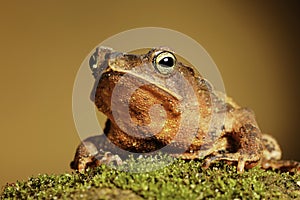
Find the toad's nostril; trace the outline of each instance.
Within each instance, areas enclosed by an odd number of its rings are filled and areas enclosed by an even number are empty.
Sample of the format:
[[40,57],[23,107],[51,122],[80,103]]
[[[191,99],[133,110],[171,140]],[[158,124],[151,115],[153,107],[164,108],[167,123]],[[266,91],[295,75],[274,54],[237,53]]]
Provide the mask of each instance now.
[[[101,46],[96,48],[94,53],[93,53],[89,59],[89,64],[90,70],[91,70],[94,77],[95,78],[99,77],[103,70],[107,68],[107,61],[113,57],[115,53],[111,53],[113,52],[113,49],[108,47]],[[120,54],[119,52],[118,54]]]
[[96,48],[96,50],[90,58],[89,61],[89,65],[91,70],[94,71],[95,71],[95,70],[97,67],[97,60],[98,56],[99,48]]

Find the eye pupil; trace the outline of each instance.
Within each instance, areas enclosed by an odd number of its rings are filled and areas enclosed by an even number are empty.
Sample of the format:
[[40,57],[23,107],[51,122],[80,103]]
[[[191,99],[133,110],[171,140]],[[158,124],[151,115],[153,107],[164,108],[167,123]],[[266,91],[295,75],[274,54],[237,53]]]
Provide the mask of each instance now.
[[158,52],[160,53],[156,54],[152,61],[154,66],[159,73],[165,75],[171,74],[175,67],[176,63],[176,58],[173,54],[173,53],[166,51],[162,51],[164,52]]
[[174,63],[174,62],[173,58],[169,57],[166,57],[162,59],[159,61],[159,64],[165,67],[173,67]]

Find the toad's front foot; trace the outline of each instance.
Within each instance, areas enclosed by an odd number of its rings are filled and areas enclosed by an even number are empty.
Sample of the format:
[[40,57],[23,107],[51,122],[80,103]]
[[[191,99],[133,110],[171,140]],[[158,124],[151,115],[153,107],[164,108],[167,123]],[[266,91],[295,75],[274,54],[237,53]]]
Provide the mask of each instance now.
[[255,125],[251,123],[244,124],[235,130],[237,131],[226,134],[223,136],[222,140],[217,141],[216,146],[222,146],[225,142],[226,149],[222,151],[217,151],[208,155],[205,159],[204,168],[209,167],[211,163],[217,162],[221,160],[225,161],[231,164],[235,164],[237,167],[237,173],[243,173],[244,169],[248,169],[256,166],[260,162],[262,155],[263,150],[263,146],[260,137],[261,134],[259,129]]
[[87,139],[78,146],[74,159],[70,164],[71,168],[80,172],[84,171],[88,168],[93,168],[101,165],[102,164],[110,164],[121,165],[122,161],[120,157],[106,150],[99,149],[97,146],[98,146],[99,142],[103,144],[105,139],[104,136],[94,136],[96,137],[91,137]]
[[258,164],[259,163],[255,161],[251,161],[254,159],[247,157],[249,156],[241,155],[237,155],[240,153],[231,154],[233,153],[224,153],[226,154],[218,155],[210,155],[209,157],[205,158],[203,166],[204,169],[208,168],[212,163],[215,163],[221,160],[222,160],[229,164],[233,164],[236,165],[237,169],[237,173],[243,173],[245,168],[246,169],[252,168]]

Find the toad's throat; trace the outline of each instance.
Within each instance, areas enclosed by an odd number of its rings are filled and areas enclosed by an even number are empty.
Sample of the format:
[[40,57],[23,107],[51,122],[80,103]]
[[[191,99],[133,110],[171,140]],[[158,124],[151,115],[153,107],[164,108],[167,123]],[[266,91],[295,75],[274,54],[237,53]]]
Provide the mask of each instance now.
[[[114,124],[109,121],[109,129],[104,130],[104,133],[110,141],[111,142],[123,150],[132,152],[137,153],[149,153],[154,152],[158,150],[162,152],[175,153],[180,153],[184,152],[188,150],[189,144],[182,141],[174,140],[165,138],[163,139],[160,134],[151,136],[152,137],[139,138],[141,137],[135,137],[129,134],[124,132],[120,129],[118,128],[116,124]],[[147,148],[145,148],[145,145],[147,145]],[[173,136],[174,137],[173,139],[177,137]]]

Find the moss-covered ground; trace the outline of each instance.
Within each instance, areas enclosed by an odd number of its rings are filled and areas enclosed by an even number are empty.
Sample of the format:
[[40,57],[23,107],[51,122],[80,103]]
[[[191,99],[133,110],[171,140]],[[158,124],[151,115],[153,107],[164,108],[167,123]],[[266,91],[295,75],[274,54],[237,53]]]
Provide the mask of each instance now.
[[[216,164],[207,169],[201,169],[202,161],[190,161],[178,160],[168,166],[148,173],[132,173],[123,171],[115,170],[107,166],[103,165],[93,170],[89,170],[84,173],[78,173],[55,175],[47,175],[45,174],[30,178],[26,181],[7,185],[2,189],[0,199],[300,199],[300,175],[294,175],[287,173],[282,173],[271,171],[265,171],[258,168],[247,170],[241,174],[236,173],[236,167],[221,163]],[[126,168],[150,168],[157,162],[151,158],[146,158],[134,163],[134,159],[127,161]]]

